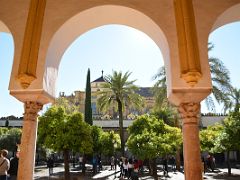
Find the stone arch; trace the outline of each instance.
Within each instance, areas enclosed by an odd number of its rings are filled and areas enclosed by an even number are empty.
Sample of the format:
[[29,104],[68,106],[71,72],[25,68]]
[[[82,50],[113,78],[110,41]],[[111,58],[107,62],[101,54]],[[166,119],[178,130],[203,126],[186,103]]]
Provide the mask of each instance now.
[[[43,78],[43,86],[44,90],[54,97],[55,95],[55,85],[57,77],[59,65],[62,57],[65,51],[74,40],[82,34],[92,29],[103,25],[112,24],[119,24],[129,26],[139,30],[143,32],[149,36],[156,43],[160,49],[162,53],[166,69],[166,73],[167,72],[170,72],[169,68],[170,54],[169,45],[166,37],[164,33],[156,23],[150,18],[146,15],[134,9],[122,6],[110,5],[104,5],[91,8],[81,12],[71,18],[62,25],[54,35],[51,40],[49,46],[46,57],[45,70]],[[168,79],[168,73],[167,74],[167,80]]]
[[0,19],[0,32],[2,32],[11,33],[9,29],[6,24],[2,21]]
[[212,32],[218,28],[225,25],[233,22],[240,21],[240,3],[238,4],[237,4],[231,7],[226,10],[221,14],[217,17],[212,27],[211,32]]
[[[1,20],[0,21],[0,33],[5,33],[10,35],[11,36],[11,40],[13,44],[13,56],[11,60],[13,63],[14,57],[14,47],[15,49],[14,45],[15,47],[14,42],[14,38],[12,33],[7,25]],[[1,41],[0,39],[0,43],[3,43],[5,42],[1,42]],[[0,56],[1,58],[1,53]]]

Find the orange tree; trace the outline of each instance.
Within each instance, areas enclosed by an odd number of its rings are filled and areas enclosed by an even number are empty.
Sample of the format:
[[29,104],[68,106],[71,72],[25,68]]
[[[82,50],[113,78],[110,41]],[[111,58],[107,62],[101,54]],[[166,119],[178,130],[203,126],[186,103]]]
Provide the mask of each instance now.
[[143,115],[138,117],[128,129],[129,137],[127,143],[128,149],[136,156],[141,159],[149,159],[151,163],[151,172],[155,179],[157,179],[156,162],[156,158],[165,156],[169,154],[174,154],[178,146],[180,146],[182,142],[182,138],[181,131],[179,128],[169,126],[163,122],[164,121],[153,116]]
[[81,113],[71,113],[67,114],[63,107],[53,106],[46,111],[39,119],[38,134],[38,143],[43,145],[47,148],[60,152],[62,151],[64,155],[65,179],[70,179],[69,166],[69,153],[72,149],[75,152],[88,153],[92,153],[92,139],[91,128],[88,124],[83,121],[83,117]]

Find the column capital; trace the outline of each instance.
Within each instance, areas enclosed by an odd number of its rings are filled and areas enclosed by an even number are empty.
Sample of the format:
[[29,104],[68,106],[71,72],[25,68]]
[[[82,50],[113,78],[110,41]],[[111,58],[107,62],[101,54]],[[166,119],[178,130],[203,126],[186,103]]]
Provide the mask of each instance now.
[[38,112],[41,110],[43,105],[42,104],[35,101],[27,101],[26,103],[25,101],[24,107],[25,111],[24,116],[24,121],[36,121]]
[[183,124],[196,123],[198,123],[198,118],[199,120],[198,116],[200,111],[200,103],[190,102],[186,102],[188,103],[181,103],[178,108],[178,110],[182,118],[183,122]]

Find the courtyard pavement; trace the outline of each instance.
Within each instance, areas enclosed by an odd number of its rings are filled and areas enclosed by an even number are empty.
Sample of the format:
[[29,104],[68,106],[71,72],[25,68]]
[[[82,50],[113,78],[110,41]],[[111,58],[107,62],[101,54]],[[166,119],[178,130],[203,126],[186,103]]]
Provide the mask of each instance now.
[[[83,176],[81,170],[80,172],[78,168],[72,168],[71,166],[71,179],[74,180],[88,180],[92,179],[101,180],[112,180],[114,179],[119,180],[119,176],[120,174],[119,169],[118,167],[115,173],[115,170],[110,170],[110,166],[104,166],[102,171],[94,175],[92,173],[90,170],[91,166],[87,166],[87,171],[85,176]],[[35,180],[50,180],[48,179],[54,180],[58,179],[61,180],[64,172],[63,165],[61,165],[57,167],[54,167],[53,173],[50,177],[48,170],[46,166],[39,166],[35,168],[35,172],[34,177]],[[227,176],[227,168],[218,168],[213,172],[208,172],[204,174],[204,179],[211,180],[240,180],[240,169],[232,168],[232,176],[230,177]],[[159,171],[158,173],[159,177],[159,180],[184,180],[184,173],[182,172],[176,172],[170,171],[167,178],[163,176],[163,171]],[[139,180],[152,180],[154,179],[150,176],[148,175],[144,175],[140,177],[139,176]]]

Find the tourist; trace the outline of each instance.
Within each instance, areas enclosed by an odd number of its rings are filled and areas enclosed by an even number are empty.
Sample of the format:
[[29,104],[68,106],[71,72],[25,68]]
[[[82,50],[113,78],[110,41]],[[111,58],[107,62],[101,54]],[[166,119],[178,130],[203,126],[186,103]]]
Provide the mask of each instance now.
[[130,179],[132,176],[133,170],[134,168],[132,158],[130,158],[128,164],[128,178]]
[[97,172],[97,165],[98,161],[96,156],[93,156],[92,163],[93,170],[93,174],[96,174]]
[[15,155],[15,157],[13,157],[10,161],[10,167],[8,171],[8,173],[10,176],[10,178],[8,179],[13,180],[17,180],[18,165],[19,161],[19,153],[21,152],[17,151]]
[[120,178],[122,178],[124,174],[123,161],[124,163],[124,157],[121,157],[119,161],[120,173]]
[[80,171],[82,169],[83,165],[83,156],[80,156],[79,159],[79,165]]
[[166,156],[163,160],[164,172],[164,176],[168,176],[168,160]]
[[0,180],[7,180],[7,174],[10,167],[10,163],[8,159],[7,160],[8,151],[4,149],[2,151],[1,149],[0,162]]
[[126,177],[127,179],[128,175],[128,159],[126,158],[123,164],[124,175],[124,179]]
[[114,163],[115,159],[113,155],[110,160],[111,170],[115,169],[114,168]]
[[143,166],[143,162],[140,158],[138,161],[139,169],[139,171],[142,175],[144,170]]
[[114,169],[116,170],[118,162],[119,161],[118,158],[115,157],[114,160]]
[[98,171],[101,171],[102,169],[102,164],[101,157],[102,156],[98,155]]
[[49,169],[49,175],[50,177],[53,173],[54,162],[53,158],[50,157],[47,162],[47,166]]
[[139,164],[137,159],[135,159],[134,162],[133,166],[134,168],[132,174],[132,180],[138,180],[139,179],[138,176],[139,168]]

